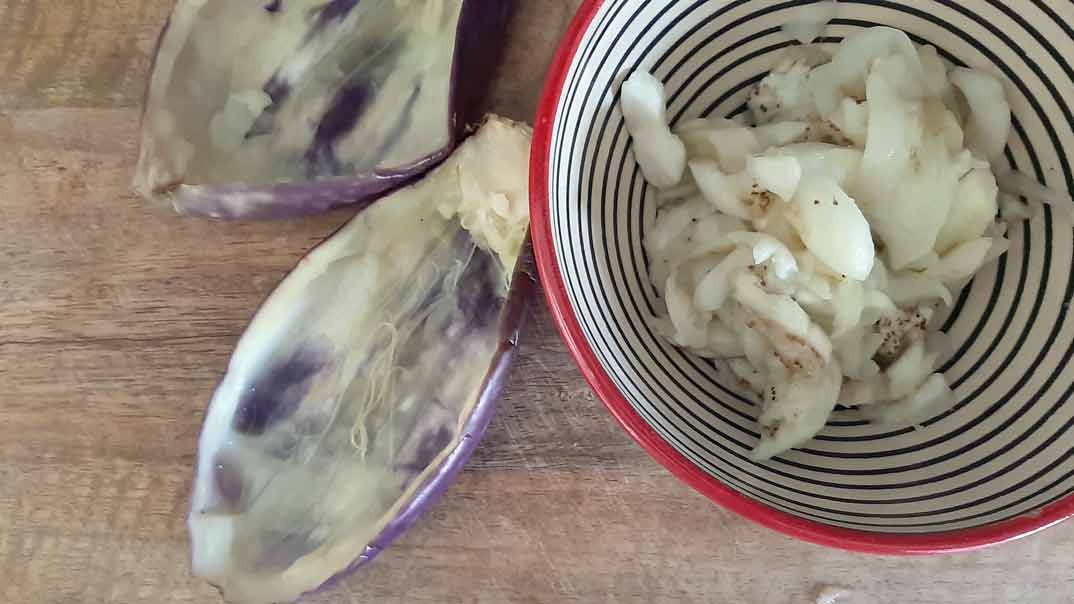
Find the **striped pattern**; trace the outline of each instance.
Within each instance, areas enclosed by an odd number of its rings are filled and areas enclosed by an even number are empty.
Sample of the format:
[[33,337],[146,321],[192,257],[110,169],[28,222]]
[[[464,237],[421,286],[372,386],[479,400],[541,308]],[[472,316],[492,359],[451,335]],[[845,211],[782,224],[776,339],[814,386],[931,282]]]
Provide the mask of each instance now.
[[[942,323],[957,345],[943,369],[958,395],[958,407],[919,430],[883,431],[855,419],[853,410],[838,410],[823,433],[806,447],[759,466],[745,457],[758,438],[755,403],[709,363],[672,348],[647,325],[656,297],[648,283],[641,235],[654,219],[654,202],[633,159],[618,103],[618,84],[637,67],[647,68],[668,85],[673,123],[701,115],[730,115],[743,110],[746,93],[766,72],[781,49],[791,44],[780,31],[791,9],[811,1],[607,0],[589,25],[568,70],[557,108],[548,157],[549,227],[569,306],[600,366],[637,413],[676,450],[703,471],[747,497],[797,517],[832,526],[882,533],[933,533],[985,525],[1029,514],[1074,492],[1074,369],[1066,369],[1074,353],[1074,323],[1067,314],[1074,287],[1071,270],[1074,236],[1050,211],[1038,220],[1011,230],[1012,252],[976,278]],[[826,30],[831,43],[860,27],[882,24],[906,30],[918,42],[932,43],[952,62],[990,68],[1007,79],[1016,121],[1007,161],[1059,190],[1074,190],[1074,115],[1062,99],[1074,99],[1074,29],[1059,15],[1072,13],[1069,1],[1020,1],[1015,10],[1001,0],[909,0],[840,0],[839,18]]]

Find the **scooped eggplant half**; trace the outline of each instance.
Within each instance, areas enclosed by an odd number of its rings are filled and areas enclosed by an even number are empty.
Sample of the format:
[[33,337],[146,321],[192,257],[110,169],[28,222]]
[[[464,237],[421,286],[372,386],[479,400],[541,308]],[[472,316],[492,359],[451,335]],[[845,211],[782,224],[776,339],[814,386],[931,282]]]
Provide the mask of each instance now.
[[180,213],[222,219],[262,219],[317,214],[345,204],[367,202],[416,178],[449,155],[467,126],[480,119],[478,106],[495,67],[502,34],[516,0],[179,0],[159,41],[146,98],[135,187],[144,197],[171,205]]
[[521,261],[528,230],[527,185],[530,127],[493,116],[442,164],[422,180],[371,205],[305,258],[263,304],[241,339],[210,404],[201,436],[189,524],[194,572],[218,586],[229,601],[256,604],[292,601],[367,561],[405,530],[437,497],[471,454],[487,425],[515,349],[532,279]]

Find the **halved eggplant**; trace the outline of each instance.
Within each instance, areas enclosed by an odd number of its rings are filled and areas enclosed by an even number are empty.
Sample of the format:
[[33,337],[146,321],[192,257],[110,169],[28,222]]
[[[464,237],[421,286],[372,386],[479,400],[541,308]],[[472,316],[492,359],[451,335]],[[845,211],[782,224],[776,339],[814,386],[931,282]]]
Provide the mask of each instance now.
[[258,219],[317,214],[345,204],[367,202],[416,178],[449,155],[467,126],[480,118],[478,105],[494,70],[506,24],[516,0],[195,0],[179,0],[159,41],[145,103],[135,187],[144,197],[172,205],[180,213],[222,219]]
[[486,428],[515,350],[532,279],[524,248],[528,229],[528,183],[529,127],[492,116],[452,156],[422,180],[371,205],[305,258],[264,303],[243,335],[210,404],[201,436],[190,520],[194,572],[218,586],[228,600],[248,604],[287,603],[368,561],[406,529],[441,493],[468,458]]

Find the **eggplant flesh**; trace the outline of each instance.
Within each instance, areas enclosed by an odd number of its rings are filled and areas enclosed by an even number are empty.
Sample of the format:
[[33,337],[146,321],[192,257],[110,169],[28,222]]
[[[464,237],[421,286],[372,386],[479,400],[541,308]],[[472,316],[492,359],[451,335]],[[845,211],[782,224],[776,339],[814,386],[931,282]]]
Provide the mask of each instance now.
[[528,229],[527,181],[530,127],[493,116],[450,157],[420,182],[391,194],[362,212],[304,258],[263,304],[240,340],[209,407],[201,436],[189,524],[194,572],[218,586],[229,601],[253,604],[291,601],[370,559],[432,502],[463,463],[484,430],[516,344],[529,277],[516,272]]
[[179,213],[222,219],[261,219],[316,214],[342,205],[370,200],[400,186],[434,166],[450,153],[489,77],[501,33],[513,3],[496,0],[275,0],[179,0],[159,43],[147,93],[135,187],[145,198],[170,203]]

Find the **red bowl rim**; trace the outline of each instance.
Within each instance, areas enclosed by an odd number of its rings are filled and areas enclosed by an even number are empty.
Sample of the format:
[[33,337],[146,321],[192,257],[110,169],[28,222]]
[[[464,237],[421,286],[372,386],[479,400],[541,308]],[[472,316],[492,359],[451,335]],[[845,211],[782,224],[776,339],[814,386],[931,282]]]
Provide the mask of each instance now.
[[590,347],[573,312],[556,258],[550,223],[548,180],[552,131],[567,73],[583,37],[605,0],[583,0],[560,44],[547,77],[535,120],[534,135],[530,164],[530,201],[532,238],[538,271],[555,324],[586,380],[619,423],[651,456],[676,476],[717,504],[759,524],[807,542],[862,553],[898,555],[919,555],[963,552],[1003,543],[1033,534],[1074,516],[1074,494],[1033,513],[995,524],[967,529],[927,534],[874,533],[830,526],[786,513],[744,496],[700,469],[672,447],[638,414],[613,383]]

